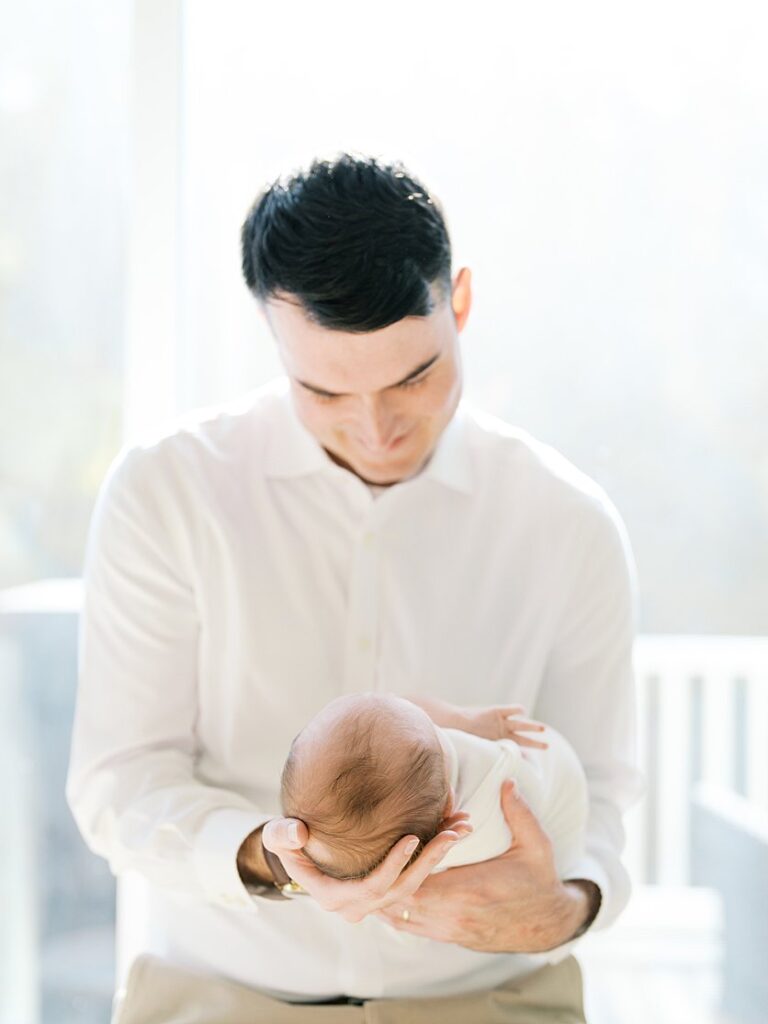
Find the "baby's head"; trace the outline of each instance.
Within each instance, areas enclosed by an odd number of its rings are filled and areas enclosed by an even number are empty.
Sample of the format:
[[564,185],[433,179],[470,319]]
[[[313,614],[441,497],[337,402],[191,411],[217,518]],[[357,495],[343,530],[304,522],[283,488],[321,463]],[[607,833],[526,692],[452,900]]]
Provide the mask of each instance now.
[[426,713],[406,699],[387,694],[354,694],[333,699],[294,739],[282,773],[281,800],[284,815],[304,820],[311,834],[303,852],[324,872],[338,878],[364,877],[382,862],[393,845],[406,834],[418,836],[421,842],[414,856],[436,835],[444,817],[451,812],[452,795],[442,743],[434,725]]

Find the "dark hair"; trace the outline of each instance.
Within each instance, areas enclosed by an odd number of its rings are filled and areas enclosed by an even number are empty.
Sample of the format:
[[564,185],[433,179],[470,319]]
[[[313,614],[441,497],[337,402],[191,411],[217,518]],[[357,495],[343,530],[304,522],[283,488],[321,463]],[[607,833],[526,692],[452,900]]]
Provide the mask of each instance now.
[[[439,203],[400,162],[381,164],[374,157],[360,157],[344,152],[333,161],[315,159],[308,169],[275,181],[259,195],[250,210],[241,230],[243,275],[249,288],[261,302],[280,292],[297,297],[311,321],[325,328],[361,333],[381,329],[407,316],[427,316],[451,294],[451,249],[448,231]],[[429,286],[437,284],[436,300]]]
[[[398,744],[383,743],[377,738],[379,720],[387,710],[374,705],[371,709],[347,717],[328,737],[329,745],[315,747],[313,753],[299,752],[295,740],[284,765],[281,780],[281,803],[284,815],[304,820],[311,835],[323,842],[330,854],[328,861],[315,862],[325,873],[337,878],[363,878],[382,862],[395,843],[408,833],[417,836],[420,842],[411,859],[415,859],[440,828],[449,792],[442,750],[428,747],[404,731]],[[330,754],[331,745],[340,753]]]

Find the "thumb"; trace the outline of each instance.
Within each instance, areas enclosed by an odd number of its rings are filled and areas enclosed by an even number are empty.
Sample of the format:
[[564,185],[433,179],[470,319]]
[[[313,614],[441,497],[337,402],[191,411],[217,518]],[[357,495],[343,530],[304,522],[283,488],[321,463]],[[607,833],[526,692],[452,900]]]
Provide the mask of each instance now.
[[501,788],[501,804],[505,819],[512,835],[512,845],[521,847],[541,845],[547,838],[530,806],[520,793],[516,780],[505,780]]
[[299,819],[280,817],[269,820],[264,826],[262,832],[262,844],[273,853],[279,854],[283,851],[299,850],[305,845],[309,837],[308,829],[305,823]]

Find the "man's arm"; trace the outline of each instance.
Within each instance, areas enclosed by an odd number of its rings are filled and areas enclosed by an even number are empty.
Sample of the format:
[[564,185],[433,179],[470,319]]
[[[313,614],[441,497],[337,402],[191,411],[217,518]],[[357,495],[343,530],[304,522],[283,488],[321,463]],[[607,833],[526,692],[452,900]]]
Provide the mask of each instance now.
[[268,885],[273,882],[273,874],[267,862],[262,841],[264,825],[261,825],[244,839],[237,852],[236,864],[239,876],[246,886],[259,886]]
[[132,868],[160,886],[193,894],[229,907],[253,908],[254,902],[238,874],[236,856],[245,838],[270,817],[237,793],[204,784],[196,778],[197,656],[200,625],[183,510],[175,499],[173,467],[167,464],[164,453],[157,448],[131,451],[117,460],[100,492],[91,526],[85,568],[85,603],[80,625],[79,687],[67,792],[71,810],[89,847],[107,859],[115,875]]
[[535,715],[556,728],[570,741],[586,773],[590,805],[584,858],[572,875],[584,885],[591,883],[592,928],[604,928],[616,919],[629,899],[630,881],[620,858],[626,840],[621,816],[643,793],[643,780],[635,761],[635,704],[632,654],[636,617],[636,589],[634,563],[623,523],[607,499],[600,510],[595,510],[584,530],[582,564],[564,606],[556,639],[535,706]]
[[[604,508],[591,507],[581,537],[581,558],[569,593],[564,596],[560,624],[534,714],[568,738],[584,768],[590,802],[585,855],[573,864],[564,882],[557,873],[551,840],[516,788],[507,782],[502,788],[502,807],[514,841],[506,853],[489,861],[450,869],[429,878],[408,901],[388,907],[381,915],[399,930],[488,952],[542,952],[559,950],[590,927],[604,927],[616,919],[629,897],[629,879],[620,859],[624,838],[621,814],[642,792],[642,778],[634,763],[634,698],[631,654],[634,631],[634,585],[631,555],[620,519],[607,501]],[[402,910],[409,910],[409,921],[402,920]]]

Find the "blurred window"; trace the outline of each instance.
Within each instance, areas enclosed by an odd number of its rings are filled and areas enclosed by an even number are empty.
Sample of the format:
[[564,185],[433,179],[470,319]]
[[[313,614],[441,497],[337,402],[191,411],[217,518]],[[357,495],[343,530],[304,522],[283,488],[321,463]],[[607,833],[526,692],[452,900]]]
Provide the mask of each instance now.
[[[230,0],[223,6],[196,0],[77,0],[6,6],[0,17],[0,757],[8,797],[0,831],[0,1019],[35,1024],[96,1024],[108,1018],[113,981],[114,884],[105,862],[85,850],[62,796],[75,694],[77,582],[50,582],[79,575],[94,496],[118,447],[180,411],[229,398],[281,372],[274,345],[240,277],[239,229],[256,192],[277,176],[344,149],[404,161],[443,202],[454,245],[454,269],[473,269],[474,305],[463,339],[467,397],[553,445],[606,488],[627,523],[638,564],[644,634],[759,634],[768,632],[768,367],[765,238],[768,227],[766,15],[758,0],[736,0],[725,19],[716,6],[654,0],[635,8],[603,2],[472,6],[471,17],[451,17],[440,4],[326,5],[297,0],[289,7]],[[650,798],[630,818],[630,855],[637,880],[689,889],[691,879],[720,889],[710,862],[714,799],[691,805],[693,761],[733,775],[740,796],[765,809],[765,653],[745,644],[681,645],[650,642],[640,691],[643,756],[654,774]],[[716,671],[700,657],[717,649],[724,665]],[[736,723],[720,749],[720,719]],[[668,852],[684,825],[685,845]]]

